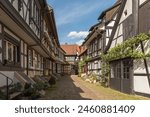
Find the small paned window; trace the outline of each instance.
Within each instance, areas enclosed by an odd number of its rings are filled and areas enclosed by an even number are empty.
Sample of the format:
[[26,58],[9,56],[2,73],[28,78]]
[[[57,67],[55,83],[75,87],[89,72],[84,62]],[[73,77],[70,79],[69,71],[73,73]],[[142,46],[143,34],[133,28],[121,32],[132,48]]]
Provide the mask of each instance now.
[[19,49],[20,51],[19,46],[16,45],[6,40],[4,40],[4,46],[3,44],[4,48],[4,53],[3,51],[4,55],[3,57],[5,58],[3,59],[9,62],[13,62],[16,63],[20,62],[20,53]]
[[123,78],[125,79],[129,79],[130,77],[130,61],[129,60],[125,60],[124,62],[123,60]]

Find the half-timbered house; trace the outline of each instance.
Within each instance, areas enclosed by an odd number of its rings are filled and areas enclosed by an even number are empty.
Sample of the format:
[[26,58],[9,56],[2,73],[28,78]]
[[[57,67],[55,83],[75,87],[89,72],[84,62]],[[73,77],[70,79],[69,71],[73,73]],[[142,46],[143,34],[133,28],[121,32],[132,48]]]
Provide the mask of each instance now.
[[111,35],[113,27],[114,27],[116,17],[116,13],[118,10],[120,6],[120,0],[119,0],[111,7],[102,12],[100,16],[98,17],[99,23],[98,23],[91,27],[89,31],[90,31],[89,35],[88,35],[82,45],[87,47],[87,56],[88,60],[86,61],[88,65],[88,74],[93,73],[97,75],[99,79],[101,76],[101,66],[102,68],[101,52],[102,54],[106,46],[109,42],[109,39]]
[[101,22],[99,23],[98,23],[91,27],[89,31],[90,32],[87,37],[86,36],[84,43],[83,41],[83,46],[86,46],[87,50],[87,56],[86,60],[87,68],[87,73],[88,75],[92,73],[93,74],[97,75],[98,78],[101,74],[101,62],[100,55],[102,51],[102,43],[104,36],[105,33],[103,24]]
[[80,50],[79,51],[79,46],[76,44],[69,44],[65,43],[67,44],[62,44],[61,46],[63,50],[64,50],[66,54],[65,55],[65,60],[66,62],[64,68],[64,73],[66,74],[70,74],[74,75],[77,74],[78,70],[77,64],[79,52]]
[[61,48],[58,39],[53,9],[47,4],[46,0],[1,0],[0,3],[0,75],[0,86],[6,85],[6,81],[5,77],[8,77],[14,81],[14,83],[19,81],[22,82],[33,82],[32,78],[36,76],[49,75],[56,72],[57,73],[63,72],[64,52]]
[[[150,1],[148,0],[121,0],[121,4],[119,9],[116,14],[116,17],[114,25],[108,44],[107,44],[105,49],[105,53],[112,48],[113,48],[127,40],[131,37],[135,37],[137,35],[141,33],[147,33],[150,29],[150,23],[149,21],[150,17],[149,12]],[[149,73],[150,67],[149,62],[149,58],[145,58],[145,57],[138,59],[129,56],[127,57],[118,59],[111,61],[110,62],[111,71],[110,80],[110,87],[125,93],[133,93],[150,96],[150,78]],[[135,45],[132,49],[137,50],[142,53],[145,54],[149,52],[149,40],[148,40]]]

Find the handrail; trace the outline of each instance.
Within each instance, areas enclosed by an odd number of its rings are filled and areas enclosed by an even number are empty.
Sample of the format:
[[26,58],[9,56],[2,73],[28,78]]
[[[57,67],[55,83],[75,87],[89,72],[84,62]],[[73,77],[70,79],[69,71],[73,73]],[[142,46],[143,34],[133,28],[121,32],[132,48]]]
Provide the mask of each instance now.
[[4,76],[10,80],[12,82],[8,85],[12,85],[13,82],[12,78],[11,78],[7,76],[1,72],[0,73],[0,74]]
[[[0,74],[4,76],[6,79],[6,91],[7,95],[6,93],[6,98],[9,99],[9,85],[10,87],[13,83],[13,80],[12,79],[1,72],[0,73]],[[9,83],[8,80],[9,81],[11,81],[10,85]]]

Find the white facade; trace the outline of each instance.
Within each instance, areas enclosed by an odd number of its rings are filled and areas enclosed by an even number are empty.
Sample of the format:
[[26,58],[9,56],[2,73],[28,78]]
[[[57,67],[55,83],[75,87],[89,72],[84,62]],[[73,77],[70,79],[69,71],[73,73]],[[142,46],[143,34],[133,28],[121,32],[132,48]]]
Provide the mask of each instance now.
[[142,4],[146,1],[148,0],[139,0],[139,2],[140,6]]
[[[150,94],[150,86],[147,75],[146,68],[145,63],[144,65],[144,60],[142,59],[138,59],[133,61],[133,78],[130,79],[134,79],[133,80],[132,84],[133,92],[136,92],[144,94]],[[124,33],[123,29],[127,27],[123,27],[124,20],[125,22],[127,19],[128,18],[132,15],[133,15],[133,0],[127,0],[127,1],[122,14],[118,25],[117,28],[116,33],[115,31],[115,36],[113,37],[113,41],[112,41],[110,49],[111,48],[112,48],[116,46],[118,44],[123,42],[124,40]],[[148,53],[150,50],[150,41],[147,41],[143,43],[144,45],[144,49],[145,53]],[[146,59],[148,67],[149,73],[150,71],[150,60],[148,59]],[[139,46],[135,49],[137,50],[141,52],[142,52],[141,46],[139,43]],[[147,0],[139,0],[140,4],[140,5],[146,1]],[[111,70],[112,72],[111,73],[113,74],[113,71]]]

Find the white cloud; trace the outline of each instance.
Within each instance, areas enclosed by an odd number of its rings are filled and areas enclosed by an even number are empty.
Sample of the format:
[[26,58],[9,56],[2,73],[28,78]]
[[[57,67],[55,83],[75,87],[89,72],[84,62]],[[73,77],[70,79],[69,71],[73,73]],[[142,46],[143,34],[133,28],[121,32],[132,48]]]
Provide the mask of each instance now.
[[77,42],[75,43],[80,46],[81,45],[83,45],[81,44],[85,41],[84,40],[80,40]]
[[79,32],[73,31],[71,32],[66,36],[71,38],[74,39],[82,39],[86,38],[86,36],[90,33],[87,31],[81,31]]

